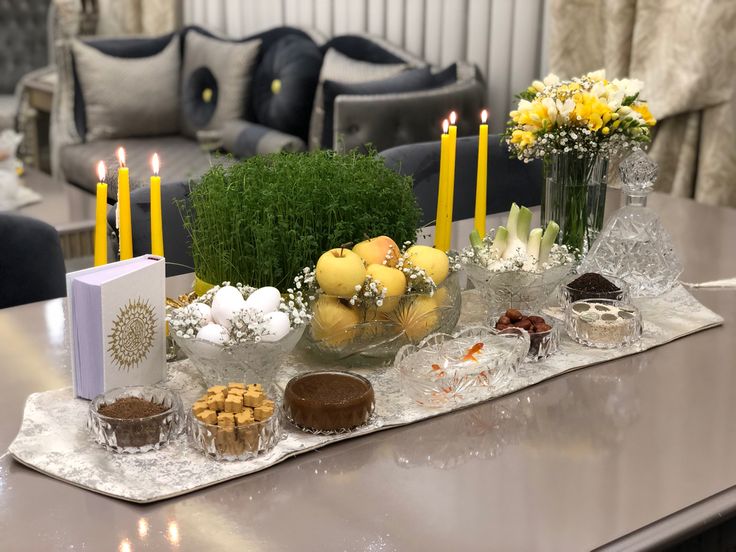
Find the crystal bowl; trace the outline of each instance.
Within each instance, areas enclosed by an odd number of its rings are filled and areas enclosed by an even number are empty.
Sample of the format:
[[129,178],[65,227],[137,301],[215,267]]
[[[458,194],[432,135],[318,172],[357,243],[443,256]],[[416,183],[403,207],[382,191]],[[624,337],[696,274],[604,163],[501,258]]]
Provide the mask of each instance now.
[[[432,295],[425,293],[408,293],[400,297],[395,307],[385,312],[378,312],[377,307],[350,307],[348,299],[322,294],[317,297],[313,307],[313,317],[304,339],[307,349],[326,359],[334,360],[371,361],[392,359],[402,346],[420,341],[432,332],[448,332],[453,330],[459,320],[461,307],[461,293],[458,273],[452,273],[438,287]],[[336,321],[336,316],[320,315],[322,305],[340,303],[351,310],[337,309],[349,315],[344,323]]]
[[619,291],[599,292],[583,291],[570,287],[571,283],[581,276],[581,274],[576,273],[567,276],[561,281],[558,287],[558,294],[560,306],[564,311],[570,303],[585,299],[605,299],[626,302],[630,300],[629,286],[625,281],[619,278],[606,274],[598,273],[603,277],[609,281],[617,287]]
[[642,320],[640,312],[635,306],[623,302],[604,299],[586,299],[569,304],[565,311],[565,324],[568,335],[577,342],[590,347],[607,349],[631,345],[639,340],[642,334]]
[[[96,397],[90,404],[87,422],[87,426],[95,441],[108,450],[119,453],[138,453],[159,449],[180,433],[183,423],[182,406],[179,397],[174,393],[164,388],[149,386],[131,386],[113,389]],[[98,412],[101,407],[127,397],[135,397],[164,406],[166,410],[158,414],[145,417],[124,419],[105,416]]]
[[573,270],[574,266],[570,264],[561,265],[538,272],[532,272],[520,270],[502,271],[493,271],[472,262],[467,262],[462,264],[470,280],[479,291],[485,303],[487,314],[497,313],[508,308],[514,308],[523,311],[539,311],[546,306],[561,280]]
[[216,424],[208,424],[196,418],[190,410],[187,416],[187,432],[190,443],[194,448],[213,459],[229,461],[248,460],[271,450],[282,439],[279,408],[277,404],[273,414],[269,419],[242,426],[226,427],[221,427]]
[[[528,333],[530,342],[529,350],[525,360],[528,362],[535,362],[546,359],[557,351],[559,347],[560,331],[556,321],[549,316],[545,316],[544,319],[546,324],[551,327],[549,331]],[[500,315],[491,317],[490,326],[494,329]],[[542,316],[537,313],[523,313],[527,316]],[[505,330],[500,330],[501,334],[509,329]]]
[[189,358],[208,386],[212,386],[224,381],[245,381],[260,382],[266,387],[274,382],[276,374],[284,359],[294,348],[304,333],[305,325],[298,325],[280,340],[275,342],[247,342],[226,346],[195,338],[185,338],[174,335],[174,339],[177,345]]
[[394,364],[399,373],[402,388],[407,395],[419,404],[429,407],[440,407],[448,403],[465,404],[477,402],[491,398],[495,392],[507,385],[528,353],[530,344],[529,335],[521,329],[512,329],[501,332],[485,326],[475,326],[451,335],[440,333],[431,335],[417,345],[408,345],[401,348],[396,356]]

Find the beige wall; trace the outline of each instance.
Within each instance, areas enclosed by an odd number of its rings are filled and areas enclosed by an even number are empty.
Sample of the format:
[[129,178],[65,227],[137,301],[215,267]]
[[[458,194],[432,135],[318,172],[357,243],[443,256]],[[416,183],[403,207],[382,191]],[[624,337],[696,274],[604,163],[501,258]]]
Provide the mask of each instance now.
[[364,32],[380,36],[437,65],[445,65],[457,60],[467,60],[477,64],[487,80],[491,125],[493,132],[502,131],[515,94],[540,76],[545,65],[542,53],[545,1],[541,0],[184,0],[184,23],[198,24],[229,36],[241,36],[282,24],[313,27],[328,35]]

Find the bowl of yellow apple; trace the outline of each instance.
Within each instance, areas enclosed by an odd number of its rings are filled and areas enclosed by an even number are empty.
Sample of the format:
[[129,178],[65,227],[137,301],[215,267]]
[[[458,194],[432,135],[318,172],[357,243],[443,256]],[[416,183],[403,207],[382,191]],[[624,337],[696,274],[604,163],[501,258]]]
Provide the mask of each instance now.
[[313,316],[304,339],[307,348],[321,357],[334,360],[377,361],[391,360],[401,346],[417,343],[431,333],[451,331],[458,322],[461,306],[461,292],[455,263],[442,251],[428,246],[416,245],[400,249],[390,237],[381,236],[358,243],[352,249],[340,247],[329,250],[320,257],[314,269],[305,269],[300,285],[309,289]]

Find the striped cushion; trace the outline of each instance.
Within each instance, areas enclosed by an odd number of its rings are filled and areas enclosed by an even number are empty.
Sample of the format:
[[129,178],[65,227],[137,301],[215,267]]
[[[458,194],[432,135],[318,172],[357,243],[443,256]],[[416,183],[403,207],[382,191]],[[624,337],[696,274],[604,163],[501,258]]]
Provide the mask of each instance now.
[[240,158],[246,158],[256,155],[287,151],[293,152],[306,150],[306,144],[298,137],[277,131],[267,127],[241,120],[228,123],[224,126],[223,141],[225,150]]

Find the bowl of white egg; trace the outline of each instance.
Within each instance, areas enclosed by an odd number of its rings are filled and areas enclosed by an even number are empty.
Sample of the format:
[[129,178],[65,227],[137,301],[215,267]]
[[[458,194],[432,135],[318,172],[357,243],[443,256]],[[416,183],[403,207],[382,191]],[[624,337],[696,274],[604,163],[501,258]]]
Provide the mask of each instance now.
[[307,302],[298,291],[289,290],[284,296],[276,287],[254,288],[238,284],[233,286],[227,282],[217,286],[183,306],[170,310],[167,317],[170,334],[176,344],[187,356],[209,386],[226,381],[256,381],[266,384],[273,382],[277,370],[285,357],[294,349],[311,317]]

